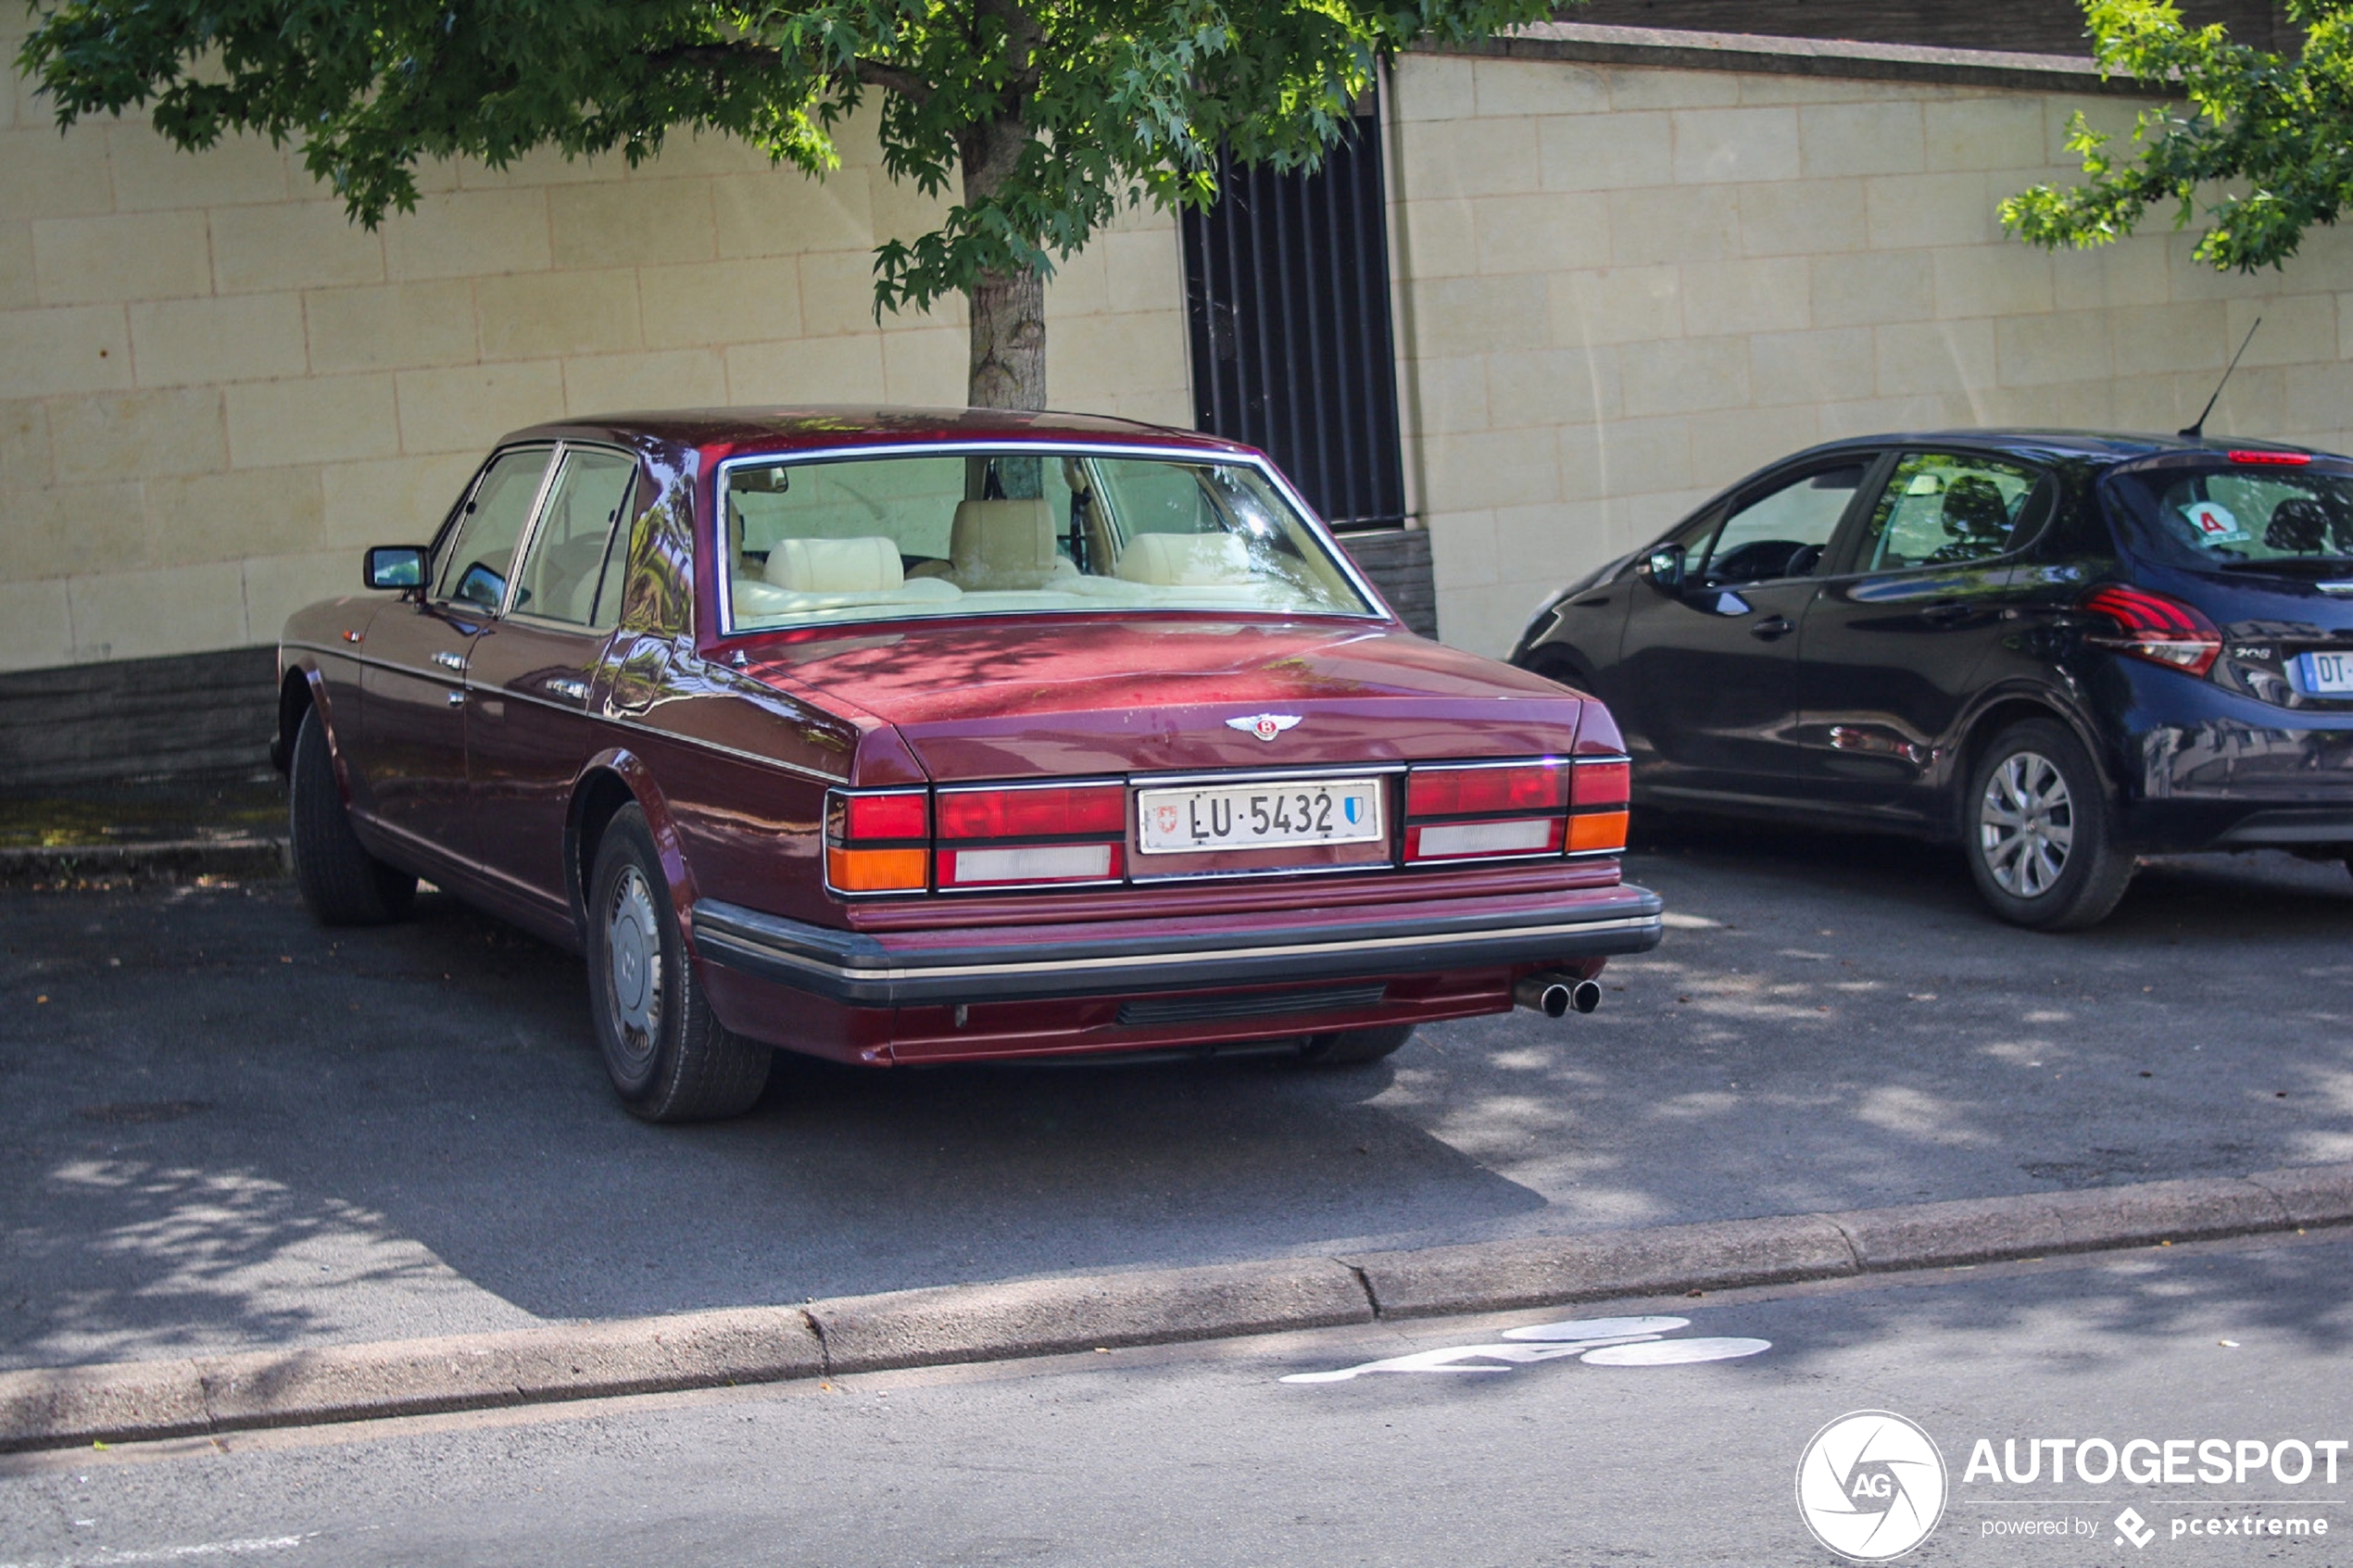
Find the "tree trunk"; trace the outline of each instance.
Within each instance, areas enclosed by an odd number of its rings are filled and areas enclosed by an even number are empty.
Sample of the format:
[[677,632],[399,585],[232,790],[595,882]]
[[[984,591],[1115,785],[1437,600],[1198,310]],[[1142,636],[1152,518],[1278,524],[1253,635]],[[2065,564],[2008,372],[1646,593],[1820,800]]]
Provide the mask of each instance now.
[[[968,290],[970,333],[967,399],[971,407],[1034,411],[1046,408],[1046,332],[1043,276],[1035,270],[985,272]],[[1032,137],[1028,128],[1015,113],[969,126],[959,138],[966,204],[975,205],[997,194],[1015,170]]]
[[1046,332],[1043,279],[1037,271],[985,273],[969,291],[970,341],[968,399],[972,407],[1035,411],[1046,408]]

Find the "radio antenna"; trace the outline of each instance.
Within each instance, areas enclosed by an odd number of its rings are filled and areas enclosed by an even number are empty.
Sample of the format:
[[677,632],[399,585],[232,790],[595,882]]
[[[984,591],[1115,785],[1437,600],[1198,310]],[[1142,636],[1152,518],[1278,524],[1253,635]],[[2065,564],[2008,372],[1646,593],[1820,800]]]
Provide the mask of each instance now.
[[2236,366],[2260,325],[2261,318],[2258,317],[2252,324],[2239,349],[2231,361],[2209,400],[2196,420],[2189,426],[2177,433],[2181,437],[2195,440],[2203,440],[2203,426],[2213,409]]

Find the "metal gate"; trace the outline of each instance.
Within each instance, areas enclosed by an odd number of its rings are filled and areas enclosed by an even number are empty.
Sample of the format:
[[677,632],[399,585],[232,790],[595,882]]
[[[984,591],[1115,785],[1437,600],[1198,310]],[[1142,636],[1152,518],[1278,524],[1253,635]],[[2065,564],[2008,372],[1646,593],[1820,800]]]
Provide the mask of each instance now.
[[1398,526],[1405,518],[1405,505],[1391,322],[1381,138],[1376,112],[1361,115],[1315,174],[1286,174],[1219,158],[1219,199],[1208,211],[1187,210],[1182,224],[1197,427],[1266,450],[1328,521],[1340,530]]

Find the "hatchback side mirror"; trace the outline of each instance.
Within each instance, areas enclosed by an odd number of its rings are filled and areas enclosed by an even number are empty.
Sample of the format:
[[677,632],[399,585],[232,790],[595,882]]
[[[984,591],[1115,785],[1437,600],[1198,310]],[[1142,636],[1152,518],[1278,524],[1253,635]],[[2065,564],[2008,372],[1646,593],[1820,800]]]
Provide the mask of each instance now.
[[372,546],[365,552],[363,579],[367,587],[377,590],[413,590],[423,586],[425,550],[415,546]]
[[1680,544],[1668,544],[1649,552],[1642,565],[1642,571],[1654,588],[1667,594],[1680,593],[1683,587],[1687,566],[1686,552]]

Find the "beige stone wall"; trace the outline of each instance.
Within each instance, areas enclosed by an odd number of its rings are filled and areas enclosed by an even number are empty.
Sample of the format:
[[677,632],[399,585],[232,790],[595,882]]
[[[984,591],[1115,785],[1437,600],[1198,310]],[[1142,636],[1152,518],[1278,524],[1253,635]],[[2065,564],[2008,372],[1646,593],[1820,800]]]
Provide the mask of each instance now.
[[2166,231],[2099,252],[2051,257],[2005,240],[1994,215],[2002,195],[2072,169],[2063,143],[2071,109],[2128,125],[2134,105],[2032,93],[1416,55],[1398,69],[1391,201],[1401,206],[1403,385],[1419,431],[1420,505],[1432,533],[1443,635],[1489,654],[1507,648],[1542,589],[1651,538],[1706,495],[1775,456],[1843,434],[2001,422],[2170,432],[2193,419],[2253,318],[2265,322],[2208,428],[2347,447],[2353,441],[2353,232],[2316,232],[2283,274],[2221,277],[2189,260],[2189,242]]
[[[882,174],[868,136],[844,135],[845,168],[821,182],[773,169],[739,143],[684,140],[640,169],[538,158],[499,174],[467,166],[431,169],[419,209],[371,232],[351,226],[289,152],[246,143],[192,157],[171,151],[140,121],[84,123],[61,138],[30,89],[0,64],[0,671],[271,642],[293,607],[356,585],[360,547],[428,534],[481,454],[504,431],[555,416],[635,408],[825,401],[962,405],[966,349],[962,308],[872,321],[870,252],[879,237],[929,228],[936,207]],[[1050,290],[1050,387],[1058,407],[1189,424],[1178,254],[1171,220],[1151,217],[1101,237]],[[20,8],[0,8],[0,62],[14,58],[25,23]]]

